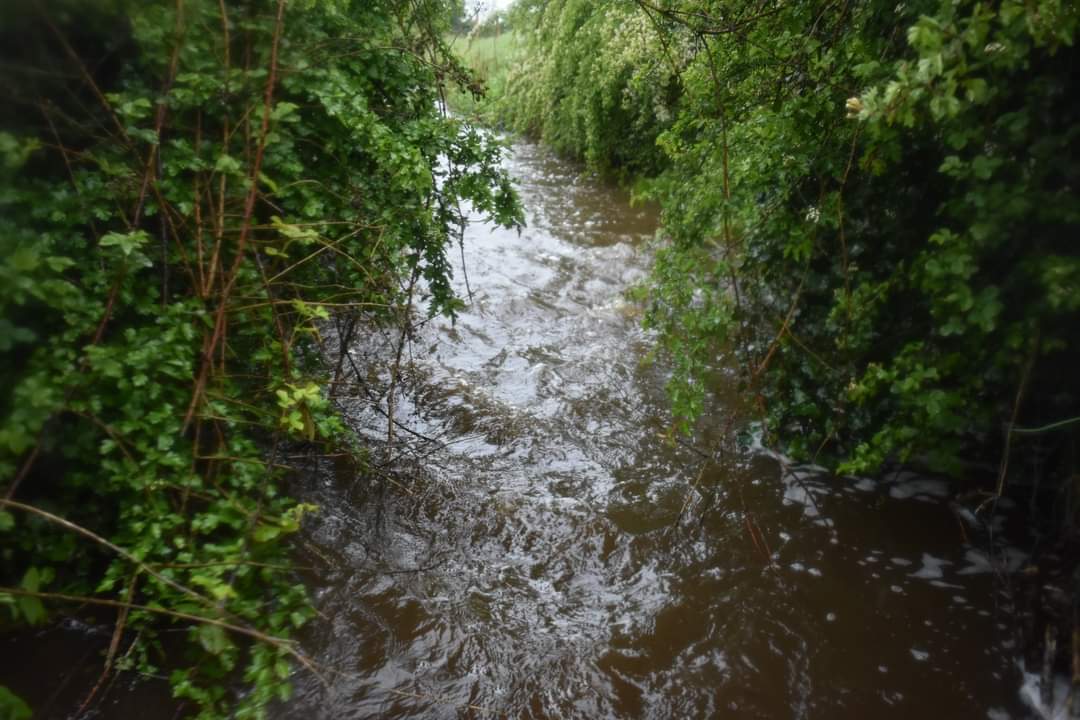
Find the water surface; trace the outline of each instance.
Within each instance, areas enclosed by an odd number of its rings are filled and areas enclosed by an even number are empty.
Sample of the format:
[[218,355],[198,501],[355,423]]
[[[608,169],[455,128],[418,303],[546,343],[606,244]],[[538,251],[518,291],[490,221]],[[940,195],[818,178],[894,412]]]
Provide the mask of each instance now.
[[[719,371],[717,394],[695,439],[671,443],[662,365],[642,362],[653,347],[624,291],[644,276],[657,219],[651,208],[630,208],[627,197],[530,144],[517,143],[508,162],[527,210],[528,226],[520,235],[476,220],[466,233],[466,262],[473,299],[454,323],[438,320],[422,324],[406,346],[395,405],[394,448],[381,483],[343,471],[322,474],[304,494],[323,508],[307,530],[305,560],[316,568],[309,577],[322,618],[309,629],[304,647],[330,671],[322,682],[298,674],[296,696],[276,713],[279,718],[974,718],[1023,716],[1004,601],[978,537],[948,506],[952,488],[931,479],[902,474],[858,482],[785,466],[769,453],[749,448],[712,452],[729,433],[739,398],[735,376]],[[350,351],[369,388],[346,402],[354,426],[375,441],[386,440],[386,364],[398,335],[388,332],[359,340]],[[456,285],[467,294],[459,262]]]

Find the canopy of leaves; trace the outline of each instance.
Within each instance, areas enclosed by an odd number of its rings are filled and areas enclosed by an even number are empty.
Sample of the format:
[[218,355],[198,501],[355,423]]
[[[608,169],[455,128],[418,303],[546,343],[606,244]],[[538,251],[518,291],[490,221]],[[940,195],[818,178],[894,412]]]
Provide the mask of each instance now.
[[[117,607],[125,643],[105,661],[171,669],[174,694],[193,701],[204,717],[259,717],[272,696],[288,694],[292,632],[313,616],[304,590],[290,570],[284,537],[297,529],[305,507],[281,493],[285,446],[349,452],[352,443],[326,397],[323,336],[330,316],[399,317],[408,278],[425,279],[432,313],[454,312],[447,255],[461,222],[463,201],[507,226],[521,220],[516,198],[499,165],[500,146],[441,110],[444,87],[473,82],[441,42],[454,4],[437,0],[284,2],[276,0],[58,0],[4,3],[0,11],[0,63],[5,99],[0,111],[0,477],[0,604],[6,621],[42,622],[60,595]],[[157,632],[163,623],[189,629],[184,652],[165,659]],[[240,678],[249,686],[240,699],[227,690]]]
[[[647,296],[650,323],[659,330],[675,369],[670,388],[676,412],[687,421],[701,410],[707,372],[719,363],[737,362],[764,411],[772,441],[792,455],[853,473],[872,472],[887,462],[914,462],[953,474],[981,459],[993,466],[1011,445],[1016,473],[1049,472],[1063,479],[1076,470],[1072,450],[1080,404],[1080,350],[1075,329],[1080,326],[1080,156],[1080,69],[1075,41],[1080,14],[1075,3],[1054,0],[776,3],[742,0],[638,0],[630,4],[591,0],[522,0],[516,9],[531,50],[495,107],[505,120],[602,169],[626,170],[649,177],[638,187],[664,207],[662,241]],[[1053,426],[1047,433],[1013,432],[1020,426]]]

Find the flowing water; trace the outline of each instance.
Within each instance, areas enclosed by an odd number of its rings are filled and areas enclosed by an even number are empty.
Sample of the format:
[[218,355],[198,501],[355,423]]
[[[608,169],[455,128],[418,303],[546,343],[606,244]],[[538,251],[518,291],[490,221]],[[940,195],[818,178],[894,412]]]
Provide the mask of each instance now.
[[[734,375],[718,371],[716,397],[693,441],[670,442],[662,365],[643,362],[653,345],[625,291],[645,274],[657,215],[530,144],[517,143],[508,162],[527,210],[528,227],[519,234],[474,221],[465,235],[467,270],[474,299],[455,321],[428,321],[408,340],[396,393],[393,473],[376,485],[345,470],[320,473],[303,494],[322,508],[307,529],[305,560],[321,617],[304,637],[305,649],[327,668],[323,681],[298,673],[294,699],[274,711],[278,718],[986,718],[1023,717],[1008,610],[979,534],[948,501],[953,489],[932,479],[903,474],[872,481],[829,478],[750,447],[708,457],[728,431],[739,398]],[[373,387],[386,382],[385,364],[396,335],[355,343],[352,358]],[[386,440],[386,399],[355,398],[347,407],[359,431]],[[1005,553],[1004,564],[1020,565],[1022,556]],[[467,292],[459,265],[457,286]]]

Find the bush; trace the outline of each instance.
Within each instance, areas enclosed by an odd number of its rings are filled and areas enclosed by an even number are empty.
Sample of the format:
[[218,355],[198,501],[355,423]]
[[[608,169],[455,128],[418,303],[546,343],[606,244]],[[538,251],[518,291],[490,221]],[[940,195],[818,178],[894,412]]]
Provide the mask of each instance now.
[[[344,2],[68,1],[49,4],[9,3],[0,11],[7,101],[0,111],[0,381],[0,471],[7,499],[0,501],[0,599],[17,622],[42,623],[47,603],[76,601],[119,608],[118,637],[133,638],[135,665],[143,671],[167,667],[176,697],[194,700],[204,717],[258,717],[271,697],[287,695],[291,661],[301,657],[287,638],[313,615],[305,591],[290,571],[286,538],[310,509],[282,493],[286,448],[356,450],[326,397],[323,334],[331,317],[398,318],[409,281],[422,277],[430,292],[430,313],[454,312],[446,253],[462,220],[458,203],[464,199],[508,225],[521,215],[499,163],[499,149],[474,129],[439,112],[440,85],[472,82],[440,41],[449,19],[449,3]],[[165,658],[157,631],[165,624],[189,629],[183,652]],[[237,699],[227,681],[243,678],[251,690]],[[118,663],[114,645],[105,664]]]
[[799,459],[817,461],[846,473],[871,473],[887,462],[907,462],[957,475],[972,463],[992,466],[1003,455],[1032,461],[1012,468],[1067,478],[1073,471],[1071,441],[1076,438],[1080,376],[1068,370],[1080,361],[1078,341],[1080,256],[1072,240],[1080,229],[1077,84],[1076,7],[1054,0],[1031,3],[936,2],[843,4],[796,3],[762,9],[759,3],[682,0],[615,5],[587,0],[524,0],[515,7],[518,27],[535,27],[527,39],[530,52],[498,106],[522,129],[597,167],[637,178],[640,194],[659,200],[663,209],[662,242],[644,298],[674,367],[670,393],[683,428],[701,411],[708,371],[719,363],[736,362],[763,409],[772,443]]

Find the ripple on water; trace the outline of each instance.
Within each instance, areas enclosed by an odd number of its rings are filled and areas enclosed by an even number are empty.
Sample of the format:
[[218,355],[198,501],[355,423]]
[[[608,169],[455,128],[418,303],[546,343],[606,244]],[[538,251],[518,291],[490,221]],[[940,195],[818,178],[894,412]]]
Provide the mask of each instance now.
[[[300,674],[296,697],[277,711],[279,718],[457,717],[572,718],[810,718],[1005,717],[1019,714],[1016,674],[996,625],[992,560],[964,537],[947,502],[951,489],[937,480],[900,472],[877,480],[835,478],[754,449],[704,465],[698,452],[664,438],[668,423],[662,370],[641,363],[650,342],[622,291],[645,275],[656,220],[654,208],[628,208],[625,194],[593,180],[532,144],[517,143],[508,167],[520,183],[530,226],[520,235],[473,222],[467,230],[466,256],[473,300],[454,322],[435,320],[417,331],[395,417],[436,444],[415,440],[425,462],[385,497],[353,477],[312,483],[305,492],[324,509],[306,530],[317,571],[310,579],[322,617],[303,639],[309,652],[337,670],[326,687]],[[694,443],[706,444],[728,422],[724,404],[738,400],[735,374],[720,372],[716,398]],[[358,431],[385,438],[385,418],[359,400],[349,410]],[[354,351],[379,383],[379,343],[366,338]],[[1016,568],[1024,558],[1006,550],[999,561]]]

